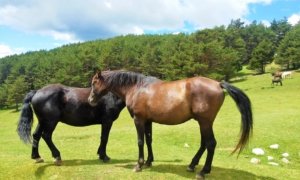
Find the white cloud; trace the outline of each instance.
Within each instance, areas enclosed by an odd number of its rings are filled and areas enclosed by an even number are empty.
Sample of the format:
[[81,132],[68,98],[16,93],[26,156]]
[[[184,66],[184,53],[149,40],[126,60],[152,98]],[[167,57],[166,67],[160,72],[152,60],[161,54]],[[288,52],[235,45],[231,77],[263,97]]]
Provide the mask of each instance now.
[[273,0],[177,0],[108,0],[87,0],[83,1],[77,0],[73,0],[71,4],[69,1],[53,0],[20,0],[8,1],[0,1],[0,24],[24,31],[50,35],[56,39],[62,39],[68,41],[84,40],[109,37],[122,34],[141,34],[147,31],[157,31],[164,30],[176,32],[185,28],[185,21],[197,28],[208,28],[220,25],[228,24],[233,19],[242,18],[246,16],[249,11],[248,6],[251,3],[260,3],[269,4]]
[[271,25],[271,23],[267,20],[262,20],[261,23],[265,25],[263,26],[270,27]]
[[144,34],[144,32],[142,28],[135,26],[133,29],[133,34],[139,35]]
[[25,52],[24,48],[18,48],[14,49],[9,46],[4,44],[0,44],[0,58],[11,55],[15,54],[19,54],[23,52]]
[[77,39],[76,39],[75,35],[72,33],[67,33],[61,32],[50,30],[51,31],[47,31],[43,32],[43,34],[50,35],[56,40],[60,41],[73,42],[78,42],[81,40]]
[[13,54],[13,53],[12,49],[8,46],[6,45],[0,44],[0,58]]
[[295,25],[300,22],[300,14],[295,14],[291,15],[288,19],[288,22],[292,25],[294,26]]

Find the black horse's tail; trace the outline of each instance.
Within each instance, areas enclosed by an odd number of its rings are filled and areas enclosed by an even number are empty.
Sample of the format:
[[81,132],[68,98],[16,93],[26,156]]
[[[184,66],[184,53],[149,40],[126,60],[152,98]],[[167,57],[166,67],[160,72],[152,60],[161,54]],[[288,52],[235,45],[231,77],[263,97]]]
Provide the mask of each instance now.
[[31,129],[33,122],[33,111],[30,104],[33,96],[35,95],[36,91],[30,91],[25,97],[23,102],[23,106],[21,112],[20,118],[18,123],[17,130],[19,136],[21,140],[25,143],[31,143],[32,141],[31,133]]
[[238,88],[233,86],[228,83],[224,82],[221,82],[220,85],[222,88],[226,89],[228,93],[234,100],[241,114],[242,125],[241,128],[241,136],[239,141],[232,153],[237,152],[235,151],[239,150],[238,153],[240,153],[248,142],[250,136],[252,132],[253,126],[252,112],[251,103],[248,97],[243,91]]

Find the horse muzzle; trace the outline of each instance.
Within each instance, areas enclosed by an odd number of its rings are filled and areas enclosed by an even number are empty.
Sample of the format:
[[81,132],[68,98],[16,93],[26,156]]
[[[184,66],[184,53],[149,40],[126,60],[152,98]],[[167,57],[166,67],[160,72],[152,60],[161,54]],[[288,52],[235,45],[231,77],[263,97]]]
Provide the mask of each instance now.
[[92,107],[93,105],[93,107],[97,105],[97,103],[96,99],[90,96],[88,98],[88,102]]

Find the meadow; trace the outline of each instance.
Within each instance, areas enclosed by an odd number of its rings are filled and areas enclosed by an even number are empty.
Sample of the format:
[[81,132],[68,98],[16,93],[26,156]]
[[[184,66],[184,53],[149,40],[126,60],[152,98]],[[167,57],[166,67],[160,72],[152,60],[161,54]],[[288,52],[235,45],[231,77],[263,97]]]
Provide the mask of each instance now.
[[[107,149],[107,153],[111,157],[111,161],[107,163],[98,160],[96,153],[99,144],[100,126],[74,127],[59,123],[53,135],[53,140],[60,151],[63,161],[63,166],[54,166],[50,151],[43,140],[40,141],[40,154],[45,159],[44,163],[36,164],[30,158],[32,147],[21,142],[16,132],[19,113],[12,110],[0,110],[0,179],[109,179],[195,179],[195,173],[186,172],[186,168],[199,147],[200,141],[199,127],[196,121],[192,120],[180,125],[170,126],[154,124],[153,129],[153,141],[154,161],[153,166],[138,173],[132,172],[138,156],[137,137],[134,124],[125,108],[112,127]],[[230,155],[239,138],[239,132],[241,123],[240,114],[233,101],[230,97],[226,96],[225,101],[215,121],[214,128],[215,136],[218,142],[215,153],[211,174],[207,175],[206,179],[299,179],[300,175],[300,72],[293,73],[293,78],[284,80],[282,86],[271,86],[271,75],[267,74],[254,76],[250,75],[231,83],[242,89],[249,97],[252,102],[254,121],[253,135],[246,149],[237,157],[237,154]],[[265,155],[259,156],[252,154],[252,149],[259,147],[265,151]],[[278,166],[268,164],[267,156],[273,156]],[[281,162],[282,154],[287,151],[289,163]],[[250,164],[250,159],[254,157],[258,158],[262,161],[258,164]],[[197,172],[201,169],[205,159],[205,153],[197,167]],[[271,144],[279,144],[279,149],[269,149]],[[35,117],[33,128],[35,128],[37,121]],[[145,156],[147,152],[145,147]]]

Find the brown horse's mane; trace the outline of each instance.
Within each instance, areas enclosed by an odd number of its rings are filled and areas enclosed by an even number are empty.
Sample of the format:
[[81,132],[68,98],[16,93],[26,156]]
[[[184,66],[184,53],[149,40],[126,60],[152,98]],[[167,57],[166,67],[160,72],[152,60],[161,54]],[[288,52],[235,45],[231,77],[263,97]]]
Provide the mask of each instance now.
[[152,76],[148,76],[138,73],[129,71],[121,70],[116,70],[114,71],[103,71],[101,74],[104,79],[105,83],[108,88],[121,87],[126,87],[134,85],[141,86],[147,86],[147,85],[160,80],[157,78]]

